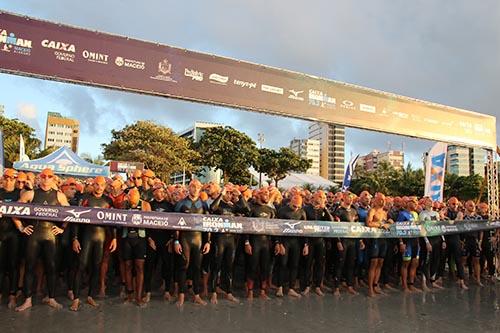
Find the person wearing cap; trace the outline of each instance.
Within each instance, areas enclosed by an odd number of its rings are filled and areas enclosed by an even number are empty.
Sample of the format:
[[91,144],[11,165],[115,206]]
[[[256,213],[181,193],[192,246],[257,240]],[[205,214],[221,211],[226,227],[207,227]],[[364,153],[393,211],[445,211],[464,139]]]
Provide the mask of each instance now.
[[[255,281],[259,275],[261,281],[259,297],[264,300],[270,299],[267,295],[268,278],[270,275],[270,245],[269,243],[271,238],[267,235],[261,234],[254,235],[244,235],[244,250],[246,254],[246,259],[248,263],[246,275],[247,277],[247,298],[252,301],[254,294],[253,290]],[[271,219],[276,217],[276,212],[275,208],[269,205],[270,195],[268,188],[262,188],[256,192],[255,198],[256,202],[251,206],[250,217],[264,218]],[[280,245],[277,241],[275,248]]]
[[[64,232],[67,222],[61,225],[54,222],[43,220],[29,220],[28,226],[24,226],[19,218],[12,218],[19,232],[28,236],[26,252],[26,264],[23,288],[23,293],[25,297],[24,303],[20,306],[16,308],[16,311],[23,311],[32,307],[32,287],[34,280],[34,270],[39,257],[43,257],[44,270],[47,280],[48,298],[43,300],[46,304],[58,310],[62,307],[55,299],[56,275],[56,237]],[[19,202],[26,203],[31,203],[39,205],[66,206],[70,206],[65,196],[62,192],[54,190],[54,172],[50,169],[45,169],[39,174],[40,181],[39,188],[31,191],[24,192],[20,197]]]
[[[4,276],[8,276],[9,281],[8,293],[9,291],[8,309],[14,309],[16,305],[16,296],[18,278],[19,274],[20,236],[13,223],[12,218],[4,216],[0,218],[0,282],[5,281],[4,280]],[[16,174],[14,169],[5,169],[2,180],[3,180],[3,187],[0,191],[0,202],[17,202],[20,197],[20,189],[16,187]],[[0,301],[2,297],[3,285],[0,283]]]
[[[121,235],[121,253],[122,259],[125,263],[125,271],[127,294],[126,302],[132,302],[134,290],[134,277],[133,273],[135,270],[135,300],[137,305],[141,307],[146,305],[142,298],[143,285],[144,281],[144,265],[147,252],[147,240],[148,236],[145,229],[134,227],[123,227]],[[126,205],[125,209],[136,211],[151,211],[151,207],[149,203],[141,199],[140,194],[137,188],[133,188],[128,191]]]
[[[72,247],[74,252],[78,254],[78,265],[75,274],[73,288],[74,298],[69,310],[78,311],[80,304],[79,300],[82,276],[85,270],[89,270],[89,285],[87,299],[87,304],[93,307],[99,306],[94,299],[94,292],[96,291],[99,277],[99,270],[103,255],[104,245],[107,233],[112,234],[112,240],[109,246],[109,251],[114,252],[117,246],[116,233],[116,229],[111,227],[106,227],[98,225],[74,223],[72,225]],[[80,206],[85,207],[110,209],[112,206],[112,201],[104,194],[107,183],[105,178],[101,176],[97,176],[93,182],[94,192],[81,202]],[[85,211],[81,211],[79,216],[83,216]]]
[[[105,243],[103,256],[100,269],[99,282],[99,297],[104,298],[106,294],[106,279],[109,268],[109,263],[112,257],[110,246],[112,240],[108,232]],[[116,175],[112,178],[116,178],[110,183],[111,190],[108,196],[112,202],[112,207],[116,209],[125,209],[127,197],[127,195],[124,190],[124,185],[123,180]],[[118,255],[120,243],[118,243],[118,251],[113,252],[117,257],[121,282],[121,289],[120,294],[122,298],[126,297],[126,287],[125,264],[120,255]]]
[[28,181],[28,179],[25,173],[23,172],[18,172],[17,177],[16,184],[16,188],[22,191],[26,189],[26,184]]
[[[176,262],[179,291],[177,306],[181,307],[184,303],[185,298],[187,273],[189,269],[192,274],[194,298],[194,303],[206,306],[206,302],[200,297],[200,288],[199,283],[200,279],[202,255],[208,254],[210,250],[211,244],[210,233],[206,233],[205,243],[203,244],[202,232],[198,231],[177,231],[175,235],[174,248],[176,255]],[[174,211],[189,214],[208,214],[209,209],[206,204],[200,198],[202,185],[199,180],[193,179],[189,184],[189,193],[187,197],[176,204]]]
[[[144,285],[145,296],[142,300],[147,303],[150,302],[153,276],[157,262],[161,260],[162,266],[161,271],[161,275],[164,281],[165,290],[164,299],[168,301],[172,301],[171,288],[171,283],[173,276],[173,262],[174,258],[172,248],[173,244],[174,232],[169,230],[161,229],[148,229],[148,244],[145,264]],[[161,183],[157,181],[153,188],[153,199],[150,203],[152,211],[161,212],[174,212],[174,207],[167,199],[165,190]]]

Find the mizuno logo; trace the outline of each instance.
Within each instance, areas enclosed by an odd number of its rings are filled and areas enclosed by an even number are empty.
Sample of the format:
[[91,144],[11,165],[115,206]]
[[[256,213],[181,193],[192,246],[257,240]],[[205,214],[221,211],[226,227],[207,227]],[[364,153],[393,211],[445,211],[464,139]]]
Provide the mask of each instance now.
[[67,212],[72,214],[75,218],[80,218],[81,215],[85,213],[91,212],[90,208],[89,210],[81,211],[75,211],[73,208],[72,210],[68,210]]
[[295,223],[287,222],[283,224],[287,225],[290,229],[294,229],[296,225],[298,225],[303,222],[300,221]]

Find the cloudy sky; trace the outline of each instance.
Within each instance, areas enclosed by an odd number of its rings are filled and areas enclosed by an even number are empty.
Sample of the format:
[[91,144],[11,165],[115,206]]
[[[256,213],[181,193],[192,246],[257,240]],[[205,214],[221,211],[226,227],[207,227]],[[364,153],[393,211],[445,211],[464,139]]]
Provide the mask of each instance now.
[[[239,1],[230,0],[194,1],[147,0],[143,1],[117,0],[96,1],[28,0],[18,1],[0,0],[0,9],[58,22],[132,37],[306,73],[497,116],[500,112],[497,99],[500,94],[500,2],[492,0],[472,1],[461,0],[373,1],[294,0],[286,1],[267,0]],[[247,133],[256,141],[258,132],[266,134],[265,146],[275,148],[288,145],[291,139],[306,137],[308,122],[173,100],[78,86],[0,74],[0,103],[5,106],[7,116],[19,118],[32,125],[43,139],[47,111],[54,111],[79,119],[81,126],[80,153],[87,152],[95,156],[100,153],[100,144],[109,140],[111,130],[140,119],[154,120],[177,131],[189,127],[196,120],[225,123]],[[385,150],[390,144],[393,149],[404,146],[408,161],[419,167],[421,155],[433,142],[352,129],[348,129],[346,135],[346,157],[353,153],[366,153],[374,149]]]

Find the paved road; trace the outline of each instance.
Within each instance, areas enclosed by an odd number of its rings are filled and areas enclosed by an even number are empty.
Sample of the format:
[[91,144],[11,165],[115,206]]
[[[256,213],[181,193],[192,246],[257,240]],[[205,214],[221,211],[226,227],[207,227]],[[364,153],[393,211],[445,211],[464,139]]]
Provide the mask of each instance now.
[[146,308],[140,309],[133,305],[123,305],[118,298],[109,298],[102,302],[102,306],[97,310],[84,306],[80,312],[74,314],[68,310],[69,301],[64,301],[65,310],[56,311],[39,304],[24,313],[17,313],[7,310],[4,303],[0,311],[0,332],[93,332],[220,332],[362,332],[366,331],[375,332],[500,332],[500,283],[479,289],[475,287],[464,293],[452,287],[435,293],[404,295],[398,292],[370,300],[365,295],[335,297],[330,294],[322,298],[315,296],[295,300],[274,298],[267,302],[256,300],[252,303],[243,300],[238,304],[232,304],[222,301],[216,306],[199,307],[188,303],[181,312],[174,305],[163,302],[158,294]]

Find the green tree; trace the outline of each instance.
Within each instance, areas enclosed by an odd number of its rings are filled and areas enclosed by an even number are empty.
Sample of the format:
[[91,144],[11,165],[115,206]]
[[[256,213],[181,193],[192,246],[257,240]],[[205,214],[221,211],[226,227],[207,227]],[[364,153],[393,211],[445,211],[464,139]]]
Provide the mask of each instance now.
[[255,142],[250,137],[243,133],[236,130],[228,126],[226,127],[215,127],[206,129],[205,133],[198,142],[194,145],[200,156],[199,163],[201,165],[212,167],[222,170],[224,181],[226,183],[231,181],[236,183],[242,175],[247,175],[249,168],[256,163],[258,152]]
[[49,155],[60,148],[60,147],[53,146],[49,146],[38,153],[35,158],[42,158],[48,155]]
[[259,157],[255,167],[258,172],[264,173],[274,181],[277,188],[278,186],[278,182],[286,177],[291,172],[304,172],[311,167],[311,161],[300,157],[288,148],[283,147],[278,151],[265,148],[259,149]]
[[483,177],[477,174],[475,174],[468,176],[459,176],[452,174],[447,173],[445,176],[444,191],[444,197],[447,198],[454,196],[462,200],[475,200],[479,198],[479,194],[484,181]]
[[143,162],[147,168],[154,170],[157,175],[163,180],[168,182],[170,175],[175,172],[182,172],[184,167],[188,172],[192,172],[197,169],[194,163],[199,156],[197,152],[191,149],[189,141],[179,137],[169,128],[154,123],[150,121],[139,121],[120,130],[112,130],[112,138],[110,143],[102,144],[104,158],[108,160],[135,161]]
[[99,155],[95,158],[94,159],[90,153],[82,153],[80,156],[81,158],[90,163],[98,165],[104,165],[106,162],[103,156],[101,155]]
[[22,135],[25,143],[25,153],[32,159],[36,157],[40,149],[41,142],[35,135],[35,131],[33,128],[17,119],[10,119],[0,116],[0,128],[3,132],[4,150],[4,159],[6,167],[12,167],[13,163],[19,160],[19,148],[20,134]]

